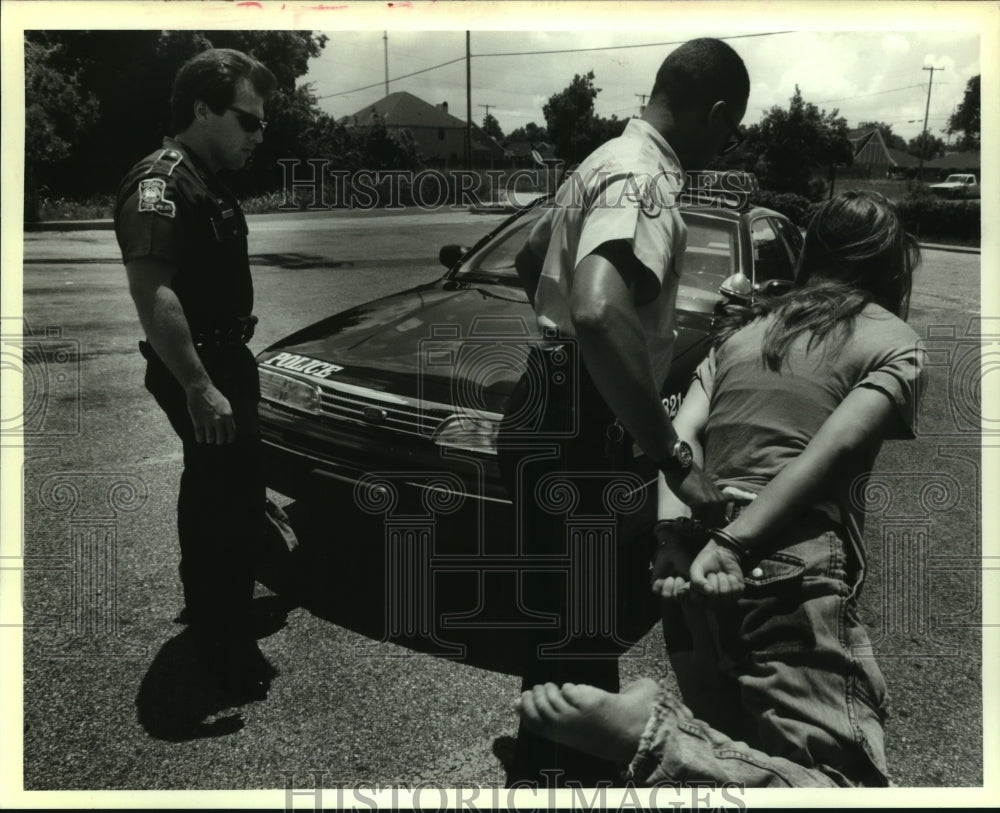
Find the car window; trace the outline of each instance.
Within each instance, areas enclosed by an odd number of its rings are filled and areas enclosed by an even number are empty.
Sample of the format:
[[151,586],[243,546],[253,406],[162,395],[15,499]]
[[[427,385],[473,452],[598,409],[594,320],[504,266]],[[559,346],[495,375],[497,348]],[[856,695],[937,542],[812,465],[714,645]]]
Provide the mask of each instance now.
[[788,249],[776,230],[774,222],[769,217],[759,217],[751,223],[751,237],[754,261],[754,275],[751,280],[757,284],[773,279],[790,280],[794,279],[791,257]]
[[737,271],[737,226],[735,222],[702,216],[686,211],[683,215],[687,226],[687,245],[683,263],[683,272],[677,298],[688,299],[711,306],[719,299],[719,289],[723,281]]
[[[736,223],[684,211],[683,217],[688,228],[686,252],[683,263],[683,282],[678,295],[714,302],[718,297],[720,284],[736,270]],[[513,261],[526,240],[537,217],[531,214],[519,219],[467,263],[458,274],[458,278],[478,276],[495,278],[520,284]]]

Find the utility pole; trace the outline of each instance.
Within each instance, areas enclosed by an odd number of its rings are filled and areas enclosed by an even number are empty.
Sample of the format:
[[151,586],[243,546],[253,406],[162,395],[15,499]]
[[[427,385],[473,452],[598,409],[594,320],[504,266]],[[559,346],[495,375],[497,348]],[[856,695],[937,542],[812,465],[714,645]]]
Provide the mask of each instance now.
[[[490,116],[489,115],[489,111],[490,107],[495,107],[495,105],[485,104],[480,104],[477,106],[485,108],[486,112],[486,117]],[[492,170],[494,167],[494,157],[492,149],[490,149],[490,169]],[[484,119],[484,125],[486,122],[485,117]],[[485,134],[489,137],[488,133]]]
[[389,96],[389,83],[388,60],[388,42],[387,31],[384,30],[383,34],[384,50],[384,59],[385,95]]
[[634,94],[638,99],[639,97],[641,101],[640,106],[640,114],[641,116],[644,112],[646,104],[646,101],[648,94]]
[[944,68],[931,67],[925,66],[921,69],[931,71],[926,104],[920,155],[920,159],[918,173],[918,180],[923,180],[923,175],[922,173],[924,161],[924,154],[926,150],[927,134],[927,125],[933,78],[933,73],[937,70],[944,70]]
[[472,128],[471,93],[471,61],[470,38],[470,31],[466,30],[466,56],[467,104],[467,118],[465,138],[465,169],[471,169],[472,158],[471,139]]

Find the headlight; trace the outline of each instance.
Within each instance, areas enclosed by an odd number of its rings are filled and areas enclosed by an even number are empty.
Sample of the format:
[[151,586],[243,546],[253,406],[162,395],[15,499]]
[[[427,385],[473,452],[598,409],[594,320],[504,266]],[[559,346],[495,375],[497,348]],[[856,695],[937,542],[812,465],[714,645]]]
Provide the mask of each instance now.
[[494,455],[497,453],[496,446],[500,418],[494,419],[479,416],[461,415],[454,415],[443,422],[433,436],[433,441],[441,446]]
[[259,367],[261,394],[262,398],[295,409],[318,415],[321,410],[320,387]]

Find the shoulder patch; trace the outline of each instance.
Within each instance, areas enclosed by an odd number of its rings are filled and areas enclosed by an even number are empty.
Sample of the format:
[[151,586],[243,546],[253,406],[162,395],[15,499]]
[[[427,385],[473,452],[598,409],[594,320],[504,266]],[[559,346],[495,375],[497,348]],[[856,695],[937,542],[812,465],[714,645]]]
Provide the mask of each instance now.
[[176,209],[175,202],[165,199],[166,182],[159,178],[143,179],[139,182],[138,207],[139,212],[152,212],[171,218],[175,217]]
[[147,174],[165,175],[167,176],[171,175],[173,171],[183,160],[183,155],[179,151],[169,148],[165,148],[159,155],[147,171]]

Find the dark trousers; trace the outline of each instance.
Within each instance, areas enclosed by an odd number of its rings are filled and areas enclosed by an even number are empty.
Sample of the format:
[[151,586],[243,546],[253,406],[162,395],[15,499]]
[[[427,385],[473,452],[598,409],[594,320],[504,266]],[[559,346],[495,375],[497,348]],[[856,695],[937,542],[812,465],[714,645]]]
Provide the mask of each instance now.
[[229,639],[249,635],[250,607],[253,593],[255,560],[263,547],[265,491],[257,410],[260,395],[258,374],[252,354],[245,345],[226,345],[200,354],[211,380],[232,405],[237,441],[223,445],[197,443],[187,409],[185,392],[159,358],[144,343],[143,352],[148,361],[145,384],[167,416],[183,445],[184,461],[177,506],[181,562],[180,569],[188,615],[194,631],[209,637]]
[[[645,596],[627,595],[628,568],[636,569],[630,552],[626,550],[616,509],[632,510],[623,493],[640,478],[630,473],[632,444],[588,376],[570,341],[559,350],[535,350],[530,355],[527,369],[511,396],[498,437],[498,459],[508,492],[512,496],[522,547],[525,610],[554,618],[555,627],[536,629],[525,635],[522,654],[522,691],[540,683],[587,683],[614,693],[620,690],[618,656],[632,643],[624,639],[629,601],[645,604]],[[514,779],[549,783],[571,779],[583,782],[617,778],[616,767],[534,736],[522,728],[518,735]],[[642,551],[637,559],[648,561],[648,552]]]

